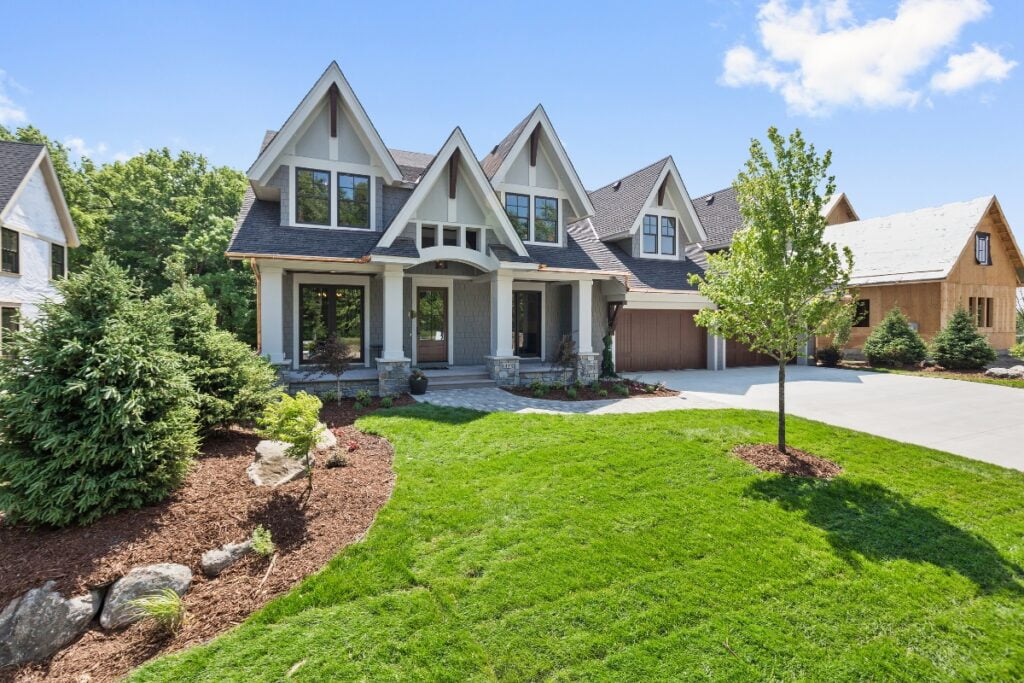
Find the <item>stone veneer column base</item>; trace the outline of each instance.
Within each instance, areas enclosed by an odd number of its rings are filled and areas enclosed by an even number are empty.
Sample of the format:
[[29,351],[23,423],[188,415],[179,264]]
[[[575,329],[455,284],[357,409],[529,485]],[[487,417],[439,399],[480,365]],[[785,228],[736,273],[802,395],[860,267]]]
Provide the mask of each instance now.
[[491,379],[499,386],[514,386],[519,384],[519,357],[513,356],[485,356],[484,358],[488,373]]
[[393,359],[389,360],[377,358],[376,363],[378,371],[378,391],[380,396],[402,393],[408,390],[408,380],[411,369],[411,359]]
[[601,354],[597,353],[578,353],[577,370],[577,380],[582,383],[588,384],[598,379],[600,375]]

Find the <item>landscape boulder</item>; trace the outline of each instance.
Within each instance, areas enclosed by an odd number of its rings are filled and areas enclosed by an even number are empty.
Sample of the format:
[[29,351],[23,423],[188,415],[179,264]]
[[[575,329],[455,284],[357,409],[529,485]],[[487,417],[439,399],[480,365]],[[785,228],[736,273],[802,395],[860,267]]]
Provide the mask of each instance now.
[[[247,467],[247,474],[254,485],[277,487],[305,476],[306,470],[305,459],[290,458],[286,452],[291,444],[282,441],[262,440],[257,444],[255,461]],[[337,440],[332,431],[321,424],[322,431],[314,452],[329,451],[337,446]]]
[[1024,365],[1018,365],[1008,368],[994,367],[986,370],[985,375],[989,377],[1000,379],[1024,379]]
[[52,589],[56,582],[50,581],[40,588],[33,589],[10,602],[0,614],[0,667],[16,665],[47,658],[68,644],[84,631],[99,611],[103,601],[103,590],[94,590],[84,595],[68,599]]
[[236,562],[252,550],[252,540],[247,540],[239,543],[231,543],[204,552],[200,562],[203,573],[210,578],[216,577],[228,567]]
[[173,589],[180,597],[188,590],[192,581],[192,573],[189,567],[180,564],[163,563],[133,568],[110,587],[100,618],[100,625],[106,629],[117,629],[141,619],[144,615],[140,610],[132,605],[131,601],[156,594],[166,588]]

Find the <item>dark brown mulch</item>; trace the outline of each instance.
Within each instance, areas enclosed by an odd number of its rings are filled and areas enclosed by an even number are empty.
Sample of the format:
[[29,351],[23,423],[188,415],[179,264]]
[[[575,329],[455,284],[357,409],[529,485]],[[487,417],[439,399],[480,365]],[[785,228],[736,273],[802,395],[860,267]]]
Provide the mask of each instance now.
[[834,462],[792,447],[787,445],[787,453],[783,454],[772,444],[737,445],[732,452],[740,458],[764,471],[796,476],[830,479],[842,473],[842,467]]
[[[259,439],[251,431],[235,429],[210,436],[184,486],[166,502],[138,510],[121,512],[83,528],[35,531],[20,527],[0,527],[0,605],[52,578],[66,597],[79,594],[88,587],[108,584],[135,565],[172,561],[190,566],[195,579],[184,600],[189,616],[186,626],[173,638],[162,637],[144,621],[109,634],[94,624],[80,639],[45,662],[0,672],[0,680],[114,680],[152,657],[203,642],[244,620],[248,615],[326,564],[340,549],[362,537],[393,489],[392,448],[386,440],[360,432],[350,425],[356,417],[373,411],[373,407],[355,412],[351,399],[325,407],[321,417],[334,431],[348,466],[315,469],[313,494],[303,506],[304,478],[273,491],[253,486],[245,473]],[[247,538],[257,523],[269,528],[279,553],[273,561],[250,554],[214,579],[204,578],[199,565],[200,554],[211,548]],[[414,402],[407,395],[395,400],[396,406]],[[317,458],[322,466],[326,453]]]
[[547,383],[548,390],[541,396],[535,396],[534,391],[529,385],[502,387],[505,391],[521,396],[547,399],[552,400],[602,400],[628,398],[612,390],[615,385],[625,385],[629,390],[629,398],[666,397],[679,395],[679,392],[668,389],[663,386],[643,383],[633,380],[599,380],[600,388],[607,392],[604,396],[592,389],[590,384],[585,384],[578,388],[576,399],[570,399],[564,386],[559,384]]

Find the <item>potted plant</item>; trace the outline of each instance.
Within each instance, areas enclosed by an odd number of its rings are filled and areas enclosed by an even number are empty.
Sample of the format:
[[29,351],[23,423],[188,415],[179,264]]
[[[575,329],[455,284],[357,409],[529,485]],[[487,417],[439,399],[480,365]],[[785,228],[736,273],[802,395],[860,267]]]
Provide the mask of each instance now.
[[410,393],[414,395],[422,395],[426,393],[428,385],[428,378],[421,369],[416,368],[411,371],[409,378]]

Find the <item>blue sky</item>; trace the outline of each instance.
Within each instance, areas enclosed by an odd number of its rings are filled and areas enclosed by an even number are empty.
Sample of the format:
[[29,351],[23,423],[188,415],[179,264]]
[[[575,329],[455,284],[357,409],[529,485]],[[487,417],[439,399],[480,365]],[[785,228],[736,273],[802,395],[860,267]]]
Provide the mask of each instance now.
[[217,163],[245,169],[253,159],[264,130],[278,127],[332,58],[338,60],[388,146],[433,153],[459,124],[481,157],[538,102],[543,102],[588,189],[598,187],[668,154],[674,155],[693,197],[729,185],[746,157],[749,139],[773,124],[787,131],[798,126],[820,149],[832,148],[836,178],[863,218],[997,193],[1020,241],[1024,239],[1024,66],[1024,4],[1016,0],[818,0],[811,2],[706,0],[654,3],[405,3],[303,2],[301,11],[281,2],[219,2],[10,4],[5,9],[5,25],[27,27],[7,35],[0,49],[0,122],[15,126],[27,121],[105,161],[149,147],[196,150]]

